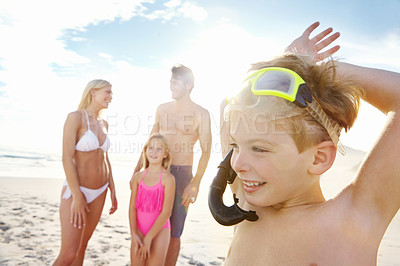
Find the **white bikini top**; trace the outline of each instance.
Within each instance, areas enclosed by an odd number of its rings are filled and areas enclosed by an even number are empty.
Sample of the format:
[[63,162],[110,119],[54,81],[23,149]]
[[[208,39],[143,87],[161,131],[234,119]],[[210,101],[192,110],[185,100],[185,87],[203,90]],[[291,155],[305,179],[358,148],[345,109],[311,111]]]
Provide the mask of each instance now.
[[84,111],[86,117],[88,129],[78,142],[75,147],[75,150],[86,152],[96,150],[100,148],[101,149],[106,153],[110,146],[110,141],[107,135],[104,142],[101,146],[97,137],[90,128],[88,115],[85,109]]

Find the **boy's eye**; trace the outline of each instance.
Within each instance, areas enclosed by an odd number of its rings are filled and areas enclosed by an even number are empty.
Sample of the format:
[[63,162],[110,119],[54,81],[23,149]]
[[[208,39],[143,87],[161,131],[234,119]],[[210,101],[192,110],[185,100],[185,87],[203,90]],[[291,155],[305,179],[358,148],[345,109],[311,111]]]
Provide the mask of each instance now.
[[252,147],[252,150],[255,152],[270,152],[266,149],[256,147]]

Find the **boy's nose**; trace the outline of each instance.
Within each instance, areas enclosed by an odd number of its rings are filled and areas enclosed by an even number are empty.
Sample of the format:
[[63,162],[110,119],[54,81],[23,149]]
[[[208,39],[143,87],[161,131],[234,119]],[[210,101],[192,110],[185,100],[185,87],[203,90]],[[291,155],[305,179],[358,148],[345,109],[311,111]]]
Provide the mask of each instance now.
[[249,166],[247,160],[246,161],[246,156],[243,152],[239,151],[234,151],[232,155],[231,162],[231,166],[236,173],[244,172],[249,170]]

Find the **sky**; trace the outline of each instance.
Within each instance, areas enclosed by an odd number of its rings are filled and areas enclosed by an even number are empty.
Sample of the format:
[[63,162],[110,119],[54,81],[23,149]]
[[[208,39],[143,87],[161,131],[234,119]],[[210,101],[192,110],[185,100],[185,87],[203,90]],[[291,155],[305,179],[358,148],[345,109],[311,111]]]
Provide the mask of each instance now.
[[[170,68],[174,63],[182,63],[193,69],[195,76],[195,87],[191,93],[192,100],[210,111],[214,141],[213,148],[216,154],[219,150],[219,106],[222,99],[233,95],[251,63],[268,59],[278,54],[316,20],[321,22],[318,33],[329,26],[342,34],[337,43],[342,47],[336,56],[343,61],[400,72],[400,0],[377,1],[352,0],[328,1],[315,0],[295,1],[253,0],[249,1],[229,0],[204,0],[200,1],[174,0],[167,1],[147,0],[70,0],[66,1],[48,0],[2,0],[0,4],[0,145],[36,150],[47,150],[61,153],[62,130],[67,114],[77,109],[83,89],[90,80],[97,78],[105,79],[113,84],[113,102],[103,115],[110,125],[109,132],[112,144],[111,153],[126,154],[138,153],[153,124],[157,105],[171,100],[169,88]],[[372,146],[385,122],[385,116],[364,102],[354,128],[342,136],[342,143],[346,146],[366,151]]]

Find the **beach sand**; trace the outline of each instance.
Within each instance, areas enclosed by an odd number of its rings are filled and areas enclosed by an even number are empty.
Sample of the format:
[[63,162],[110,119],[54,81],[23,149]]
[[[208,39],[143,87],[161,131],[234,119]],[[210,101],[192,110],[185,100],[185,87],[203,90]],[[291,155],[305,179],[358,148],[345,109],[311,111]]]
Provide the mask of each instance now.
[[[60,248],[60,230],[58,206],[63,179],[0,177],[0,265],[51,265],[57,256]],[[177,265],[222,265],[232,238],[233,227],[223,227],[214,221],[209,211],[207,202],[208,190],[210,182],[203,182],[198,199],[190,208],[182,239],[182,247]],[[128,210],[130,192],[127,181],[116,180],[116,185],[119,207],[115,214],[109,216],[108,211],[111,205],[108,195],[101,219],[88,245],[84,265],[130,265],[129,257],[130,241]],[[349,150],[346,157],[337,159],[332,169],[322,178],[321,182],[325,196],[330,199],[351,182],[365,153]],[[378,265],[400,265],[400,217],[397,213],[388,229],[381,244],[378,255]]]
[[[59,179],[0,177],[0,265],[51,265],[57,257],[60,246],[60,228],[58,207],[61,190],[64,180]],[[207,201],[208,187],[202,186],[197,202],[190,207],[182,240],[181,251],[177,265],[222,265],[232,236],[232,228],[221,226],[213,220],[208,208]],[[128,181],[117,181],[116,186],[118,201],[118,211],[112,215],[108,215],[108,211],[111,205],[108,195],[101,219],[88,245],[84,265],[130,265],[130,238],[128,212],[130,193]]]

